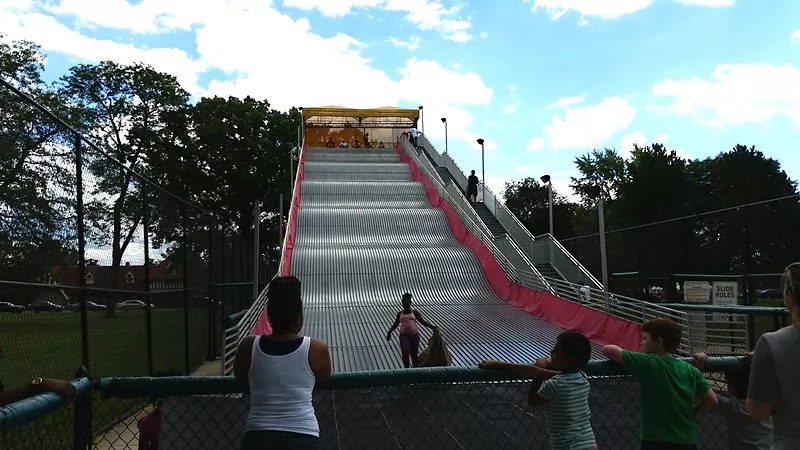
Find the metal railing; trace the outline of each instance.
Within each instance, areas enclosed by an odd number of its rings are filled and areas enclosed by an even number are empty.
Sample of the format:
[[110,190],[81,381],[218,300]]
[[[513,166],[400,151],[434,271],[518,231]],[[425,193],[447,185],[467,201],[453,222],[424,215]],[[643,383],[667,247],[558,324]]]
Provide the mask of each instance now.
[[[266,309],[268,286],[262,290],[248,310],[235,322],[231,321],[223,331],[223,352],[222,375],[229,375],[233,373],[233,368],[236,351],[241,340],[250,334],[258,320]],[[294,184],[286,227],[287,231],[284,235],[279,266],[276,276],[282,276],[285,263],[286,248],[289,232],[293,224],[293,210],[300,207],[297,202],[298,188],[301,181],[299,175],[304,162],[306,148],[305,141],[301,147],[294,179]]]
[[[536,238],[530,232],[482,180],[479,191],[480,199],[516,243],[518,247],[533,264],[549,263],[563,276],[569,281],[574,282],[586,283],[597,289],[603,289],[603,285],[555,239],[549,234]],[[420,136],[417,143],[423,146],[440,167],[445,167],[461,190],[465,192],[467,187],[467,179],[465,173],[448,153],[440,154],[425,136]]]
[[464,207],[463,203],[459,204],[458,199],[466,201],[456,187],[450,182],[445,187],[440,180],[437,173],[428,160],[417,153],[416,149],[410,148],[410,141],[405,135],[399,139],[402,148],[433,185],[441,197],[451,205],[468,230],[482,241],[488,248],[509,278],[514,278],[516,269],[499,249],[494,245],[493,238],[484,224],[471,207]]
[[763,333],[776,330],[789,324],[791,320],[791,314],[786,308],[776,307],[742,306],[731,306],[696,304],[669,303],[662,306],[683,312],[688,315],[693,333],[702,336],[708,347],[707,353],[728,354],[742,354],[752,350],[755,346],[757,340]]
[[[681,351],[688,353],[696,349],[706,349],[706,343],[699,339],[701,335],[693,333],[686,313],[636,299],[615,294],[610,294],[598,288],[563,280],[546,277],[537,271],[533,272],[516,269],[506,256],[495,245],[495,239],[488,231],[471,206],[452,183],[448,183],[447,188],[442,189],[442,184],[430,162],[411,148],[407,139],[402,138],[403,148],[409,156],[437,189],[445,200],[451,204],[467,228],[487,246],[503,268],[509,279],[531,289],[550,292],[564,299],[582,304],[607,314],[636,323],[642,324],[651,319],[661,317],[671,318],[684,329]],[[553,244],[554,249],[559,248]]]
[[[334,374],[328,382],[317,386],[313,395],[313,403],[320,430],[319,447],[325,449],[434,448],[548,448],[548,433],[542,412],[527,405],[528,380],[501,371],[466,367],[445,367]],[[89,398],[88,393],[95,392],[91,415],[80,415],[55,394],[41,394],[0,410],[0,440],[3,449],[38,448],[84,448],[134,450],[144,441],[157,437],[160,448],[197,449],[240,448],[249,407],[247,386],[230,377],[102,378],[91,388],[87,379],[77,381],[81,398]],[[591,386],[589,405],[592,412],[592,423],[599,448],[627,449],[639,447],[641,403],[639,384],[618,364],[607,361],[590,361],[585,370]],[[700,448],[719,450],[727,448],[725,421],[713,412],[700,418],[698,437]],[[740,357],[711,357],[703,371],[716,391],[727,391],[721,374],[739,364]],[[5,412],[25,410],[25,420],[9,420]],[[92,430],[88,436],[84,433],[72,434],[72,430]]]

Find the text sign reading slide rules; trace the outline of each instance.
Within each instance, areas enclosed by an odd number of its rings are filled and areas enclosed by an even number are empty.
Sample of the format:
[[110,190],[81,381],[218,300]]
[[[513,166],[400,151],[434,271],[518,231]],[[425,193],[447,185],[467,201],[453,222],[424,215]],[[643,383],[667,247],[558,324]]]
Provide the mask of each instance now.
[[728,281],[724,282],[713,282],[713,291],[712,300],[714,305],[723,306],[735,306],[738,302],[738,282],[731,282]]

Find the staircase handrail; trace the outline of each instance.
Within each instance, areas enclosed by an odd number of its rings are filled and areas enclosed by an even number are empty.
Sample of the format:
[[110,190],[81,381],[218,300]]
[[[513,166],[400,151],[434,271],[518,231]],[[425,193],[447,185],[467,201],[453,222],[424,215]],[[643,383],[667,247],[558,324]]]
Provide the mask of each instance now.
[[468,209],[473,213],[470,214],[456,202],[455,197],[448,189],[457,189],[450,181],[447,186],[443,185],[434,169],[426,158],[421,158],[417,153],[416,149],[410,149],[410,140],[404,135],[399,140],[403,149],[433,185],[442,198],[446,200],[451,205],[466,227],[487,246],[507,275],[511,278],[515,278],[515,269],[508,259],[499,250],[494,244],[493,239],[483,223],[472,208]]
[[596,288],[603,289],[602,283],[584,266],[564,247],[562,243],[553,237],[550,233],[547,233],[536,238],[538,239],[547,239],[551,241],[556,249],[564,256],[570,260],[595,286]]

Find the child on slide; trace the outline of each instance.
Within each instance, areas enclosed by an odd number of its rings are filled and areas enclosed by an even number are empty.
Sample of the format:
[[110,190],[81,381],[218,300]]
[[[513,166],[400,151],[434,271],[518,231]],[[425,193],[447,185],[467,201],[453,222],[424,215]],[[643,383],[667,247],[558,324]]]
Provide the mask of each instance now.
[[419,312],[411,307],[411,302],[412,296],[409,292],[402,295],[402,304],[403,308],[397,315],[394,323],[388,331],[386,338],[390,341],[394,330],[400,327],[400,343],[403,362],[405,368],[414,367],[418,367],[419,344],[420,340],[418,324],[420,324],[434,331],[437,327],[426,321]]

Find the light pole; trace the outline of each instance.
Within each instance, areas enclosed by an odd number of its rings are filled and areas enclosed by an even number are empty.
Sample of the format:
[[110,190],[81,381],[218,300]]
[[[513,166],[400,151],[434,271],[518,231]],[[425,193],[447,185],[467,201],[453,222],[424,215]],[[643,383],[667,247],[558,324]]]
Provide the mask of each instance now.
[[485,188],[486,184],[485,177],[485,170],[484,147],[484,139],[478,137],[477,142],[481,147],[481,159],[482,175],[481,179],[483,188],[481,189],[482,194],[481,201],[485,202]]
[[547,184],[548,188],[548,198],[549,220],[549,229],[550,235],[554,237],[554,230],[553,207],[553,195],[551,179],[550,175],[544,175],[539,179],[545,184]]
[[420,114],[421,130],[422,134],[424,134],[424,121],[423,106],[419,106],[418,108],[420,112]]
[[608,278],[607,255],[604,212],[604,202],[601,188],[598,186],[591,186],[589,189],[589,195],[592,197],[597,199],[599,228],[601,260],[601,265],[603,284],[604,290],[608,293],[609,282]]
[[444,124],[445,132],[445,155],[448,151],[448,142],[447,123],[447,119],[445,118],[441,118],[442,123]]

